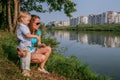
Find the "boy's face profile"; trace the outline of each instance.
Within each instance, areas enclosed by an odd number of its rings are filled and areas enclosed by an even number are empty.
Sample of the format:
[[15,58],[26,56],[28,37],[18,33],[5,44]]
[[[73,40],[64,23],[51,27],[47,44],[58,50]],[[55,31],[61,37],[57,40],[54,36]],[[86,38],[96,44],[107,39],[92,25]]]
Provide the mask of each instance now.
[[28,25],[30,21],[31,17],[27,16],[28,17],[23,17],[22,19],[22,23],[26,25]]

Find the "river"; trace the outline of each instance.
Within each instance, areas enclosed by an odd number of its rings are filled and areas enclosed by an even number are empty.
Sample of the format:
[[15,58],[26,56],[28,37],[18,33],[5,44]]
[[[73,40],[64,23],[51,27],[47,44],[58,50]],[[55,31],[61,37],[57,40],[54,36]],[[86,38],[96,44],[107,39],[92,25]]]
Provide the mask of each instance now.
[[105,75],[114,78],[114,80],[120,80],[120,75],[119,77],[120,71],[120,40],[120,36],[117,34],[112,33],[114,32],[82,32],[76,33],[78,32],[61,31],[53,31],[55,32],[50,32],[49,34],[54,37],[60,42],[59,47],[65,49],[65,53],[64,56],[69,57],[72,55],[74,55],[79,58],[78,59],[85,64],[89,65],[92,70],[97,73],[101,75]]

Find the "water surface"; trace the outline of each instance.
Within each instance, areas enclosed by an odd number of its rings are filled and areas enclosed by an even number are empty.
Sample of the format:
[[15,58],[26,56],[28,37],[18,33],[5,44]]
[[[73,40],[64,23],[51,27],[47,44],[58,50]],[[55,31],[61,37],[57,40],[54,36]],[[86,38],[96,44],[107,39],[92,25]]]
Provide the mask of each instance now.
[[120,36],[111,32],[105,32],[107,33],[99,32],[83,32],[75,33],[77,32],[60,31],[54,31],[56,32],[51,32],[51,35],[55,37],[60,43],[59,47],[62,48],[64,47],[66,50],[64,55],[68,57],[72,55],[73,55],[77,56],[80,60],[82,62],[89,65],[90,67],[93,71],[102,75],[105,75],[113,77],[116,80],[120,80],[120,75],[119,77],[120,71]]

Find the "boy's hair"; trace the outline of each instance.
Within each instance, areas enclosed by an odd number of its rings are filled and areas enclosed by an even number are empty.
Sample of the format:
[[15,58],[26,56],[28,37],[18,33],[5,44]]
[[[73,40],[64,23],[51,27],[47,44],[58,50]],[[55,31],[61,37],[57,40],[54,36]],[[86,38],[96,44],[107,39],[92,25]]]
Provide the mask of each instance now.
[[29,14],[27,11],[20,11],[18,15],[18,22],[20,22],[22,17],[23,18],[26,17],[24,18],[29,17],[31,18],[30,12]]

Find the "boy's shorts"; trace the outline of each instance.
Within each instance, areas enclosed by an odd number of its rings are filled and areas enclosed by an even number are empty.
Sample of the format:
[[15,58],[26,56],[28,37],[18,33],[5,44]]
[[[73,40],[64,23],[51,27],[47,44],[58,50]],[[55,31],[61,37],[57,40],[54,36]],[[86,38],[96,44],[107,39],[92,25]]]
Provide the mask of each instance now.
[[26,52],[31,52],[31,53],[36,51],[36,48],[34,47],[25,47],[21,49],[18,50],[22,50]]
[[30,49],[30,51],[31,53],[36,51],[36,48],[31,49],[33,50]]
[[29,47],[25,47],[20,50],[22,50],[26,52],[30,52],[30,51]]

